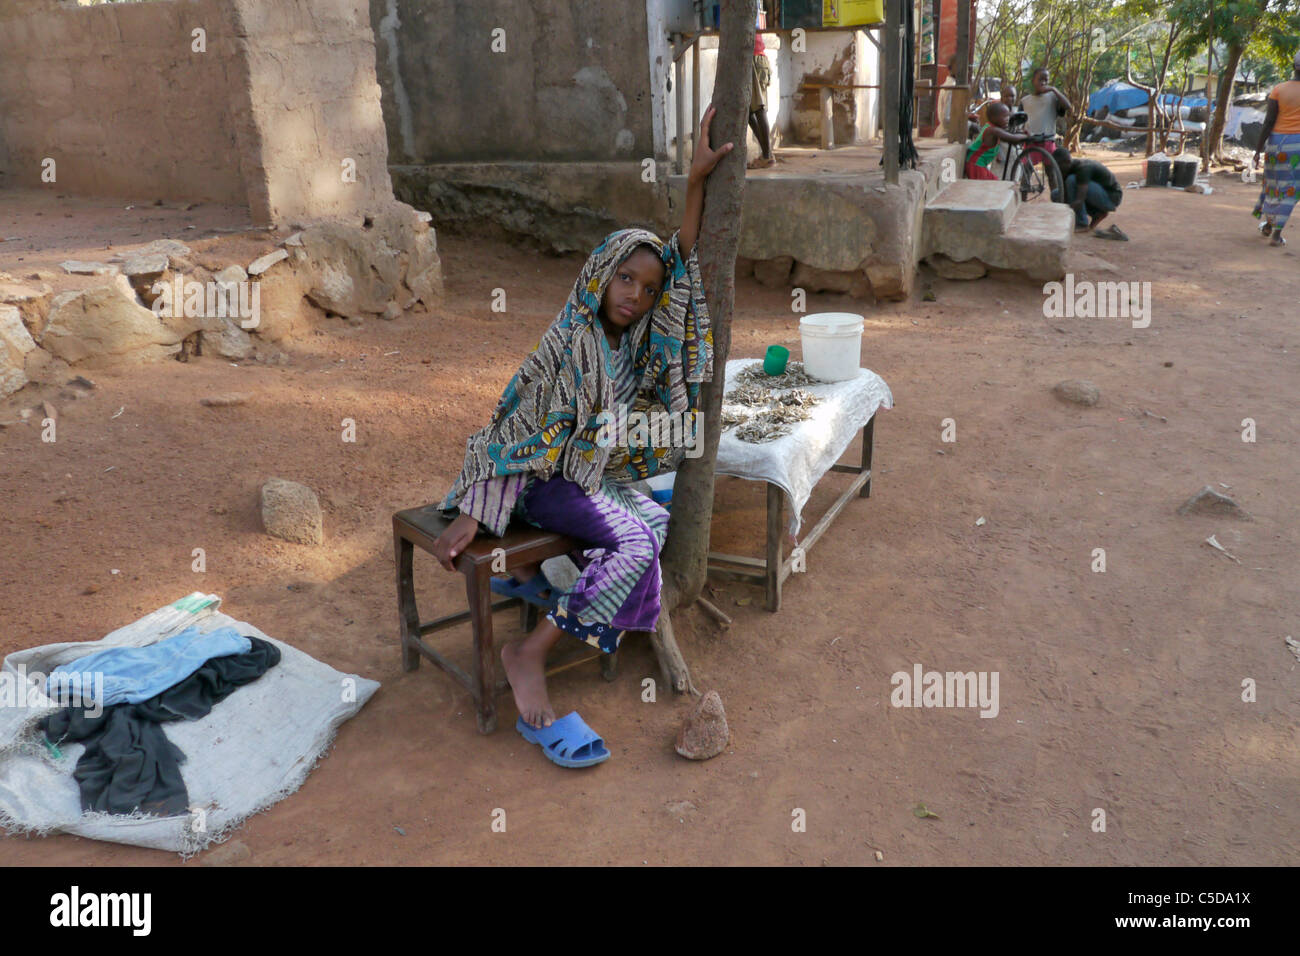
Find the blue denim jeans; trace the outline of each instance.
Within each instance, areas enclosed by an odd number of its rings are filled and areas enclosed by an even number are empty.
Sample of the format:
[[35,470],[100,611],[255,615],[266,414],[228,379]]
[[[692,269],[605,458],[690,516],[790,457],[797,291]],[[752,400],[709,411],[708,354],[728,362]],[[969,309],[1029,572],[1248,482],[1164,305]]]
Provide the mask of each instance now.
[[[1076,210],[1076,224],[1080,227],[1089,226],[1090,218],[1103,212],[1107,213],[1115,211],[1118,204],[1113,201],[1108,193],[1098,183],[1090,181],[1081,207]],[[1077,178],[1072,174],[1065,180],[1066,203],[1073,203],[1077,197]]]
[[88,704],[93,689],[95,702],[105,707],[121,703],[137,703],[150,699],[190,676],[211,658],[244,653],[251,651],[251,643],[230,626],[203,633],[193,626],[179,634],[147,646],[106,648],[57,668],[46,678],[47,693],[57,702],[67,703],[60,694],[67,695],[67,689],[78,692]]

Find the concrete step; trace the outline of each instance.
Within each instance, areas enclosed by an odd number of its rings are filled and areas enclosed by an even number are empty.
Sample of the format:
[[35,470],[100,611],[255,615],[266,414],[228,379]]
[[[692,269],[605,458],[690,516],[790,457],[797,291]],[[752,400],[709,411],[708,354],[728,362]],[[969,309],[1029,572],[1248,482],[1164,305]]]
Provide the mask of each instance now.
[[926,213],[955,226],[1001,232],[1010,224],[1019,201],[1015,185],[1010,182],[960,179],[947,185],[943,190],[926,204]]
[[1031,279],[1046,281],[1064,276],[1066,258],[1073,233],[1073,214],[1067,205],[1039,201],[1028,204],[1021,203],[1014,183],[1001,181],[960,180],[951,184],[925,206],[923,215],[922,246],[923,258],[939,254],[956,263],[978,260],[988,266],[1025,272]]
[[[1000,267],[1020,269],[1035,280],[1050,281],[1062,279],[1066,271],[1066,260],[1074,233],[1075,218],[1072,209],[1064,204],[1040,201],[1021,205],[999,244],[1004,260],[1015,264]],[[990,261],[989,265],[1002,265]]]

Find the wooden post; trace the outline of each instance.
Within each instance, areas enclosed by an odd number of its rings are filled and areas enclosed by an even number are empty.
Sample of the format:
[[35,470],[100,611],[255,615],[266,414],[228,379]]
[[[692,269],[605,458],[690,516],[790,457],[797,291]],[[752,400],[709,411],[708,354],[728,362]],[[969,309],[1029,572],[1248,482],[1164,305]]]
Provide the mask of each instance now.
[[702,113],[700,101],[701,89],[701,69],[700,65],[701,39],[697,34],[691,47],[692,69],[692,101],[691,146],[691,158],[693,162],[697,145],[696,141]]
[[[957,12],[956,64],[957,72],[956,80],[958,88],[952,94],[950,109],[950,141],[966,143],[968,134],[968,124],[965,118],[971,102],[970,79],[970,28],[971,0],[957,0]],[[957,134],[955,140],[951,134],[955,123]]]
[[685,54],[685,41],[679,37],[673,44],[674,53],[675,85],[676,155],[675,172],[680,175],[684,172],[685,140],[687,129],[684,116],[685,105],[684,88],[685,71],[683,59]]
[[823,86],[820,90],[821,138],[821,149],[830,150],[833,146],[833,108],[832,91],[829,86]]
[[887,184],[897,184],[899,171],[899,84],[902,22],[900,5],[906,0],[885,0],[884,59],[882,82],[883,90],[883,127],[882,144],[885,180]]

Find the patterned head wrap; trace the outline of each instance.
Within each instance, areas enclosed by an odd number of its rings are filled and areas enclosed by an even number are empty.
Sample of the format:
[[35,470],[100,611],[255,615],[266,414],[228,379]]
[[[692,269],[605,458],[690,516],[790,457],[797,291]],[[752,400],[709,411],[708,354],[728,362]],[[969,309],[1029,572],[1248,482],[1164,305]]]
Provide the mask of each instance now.
[[599,488],[604,471],[635,480],[675,468],[684,450],[639,446],[613,448],[600,438],[615,404],[614,383],[605,368],[603,333],[597,316],[606,289],[618,266],[639,246],[648,246],[665,266],[665,282],[659,302],[628,331],[634,345],[633,362],[639,385],[632,411],[675,413],[690,422],[699,408],[700,383],[712,380],[712,332],[695,248],[685,261],[680,254],[678,233],[667,243],[648,230],[633,228],[612,232],[590,253],[562,310],[505,389],[489,424],[468,439],[464,468],[440,508],[454,508],[472,483],[493,477],[531,471],[544,480],[557,470],[591,494]]

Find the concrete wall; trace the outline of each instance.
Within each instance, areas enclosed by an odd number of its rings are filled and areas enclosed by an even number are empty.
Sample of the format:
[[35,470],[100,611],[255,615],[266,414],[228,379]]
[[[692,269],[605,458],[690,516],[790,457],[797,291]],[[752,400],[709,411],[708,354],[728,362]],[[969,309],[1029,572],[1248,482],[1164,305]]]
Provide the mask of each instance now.
[[[240,204],[246,201],[237,124],[231,108],[237,97],[229,67],[236,51],[230,5],[224,0],[179,0],[73,8],[47,1],[6,5],[0,13],[0,136],[5,146],[0,158],[5,185],[42,185],[42,161],[53,158],[58,191],[143,199],[193,199]],[[207,53],[192,52],[192,29],[205,29]]]
[[481,0],[472,4],[450,0],[370,0],[370,19],[378,44],[378,72],[392,164],[418,165],[451,162],[541,161],[545,162],[630,160],[654,155],[646,11],[643,3],[591,3],[580,0]]
[[[190,199],[245,205],[258,223],[352,215],[392,201],[385,135],[366,0],[159,0],[78,8],[47,0],[13,0],[0,11],[0,183],[57,187],[58,191],[139,199]],[[55,159],[56,183],[42,182],[42,160]],[[203,29],[205,50],[195,50],[195,29]]]

